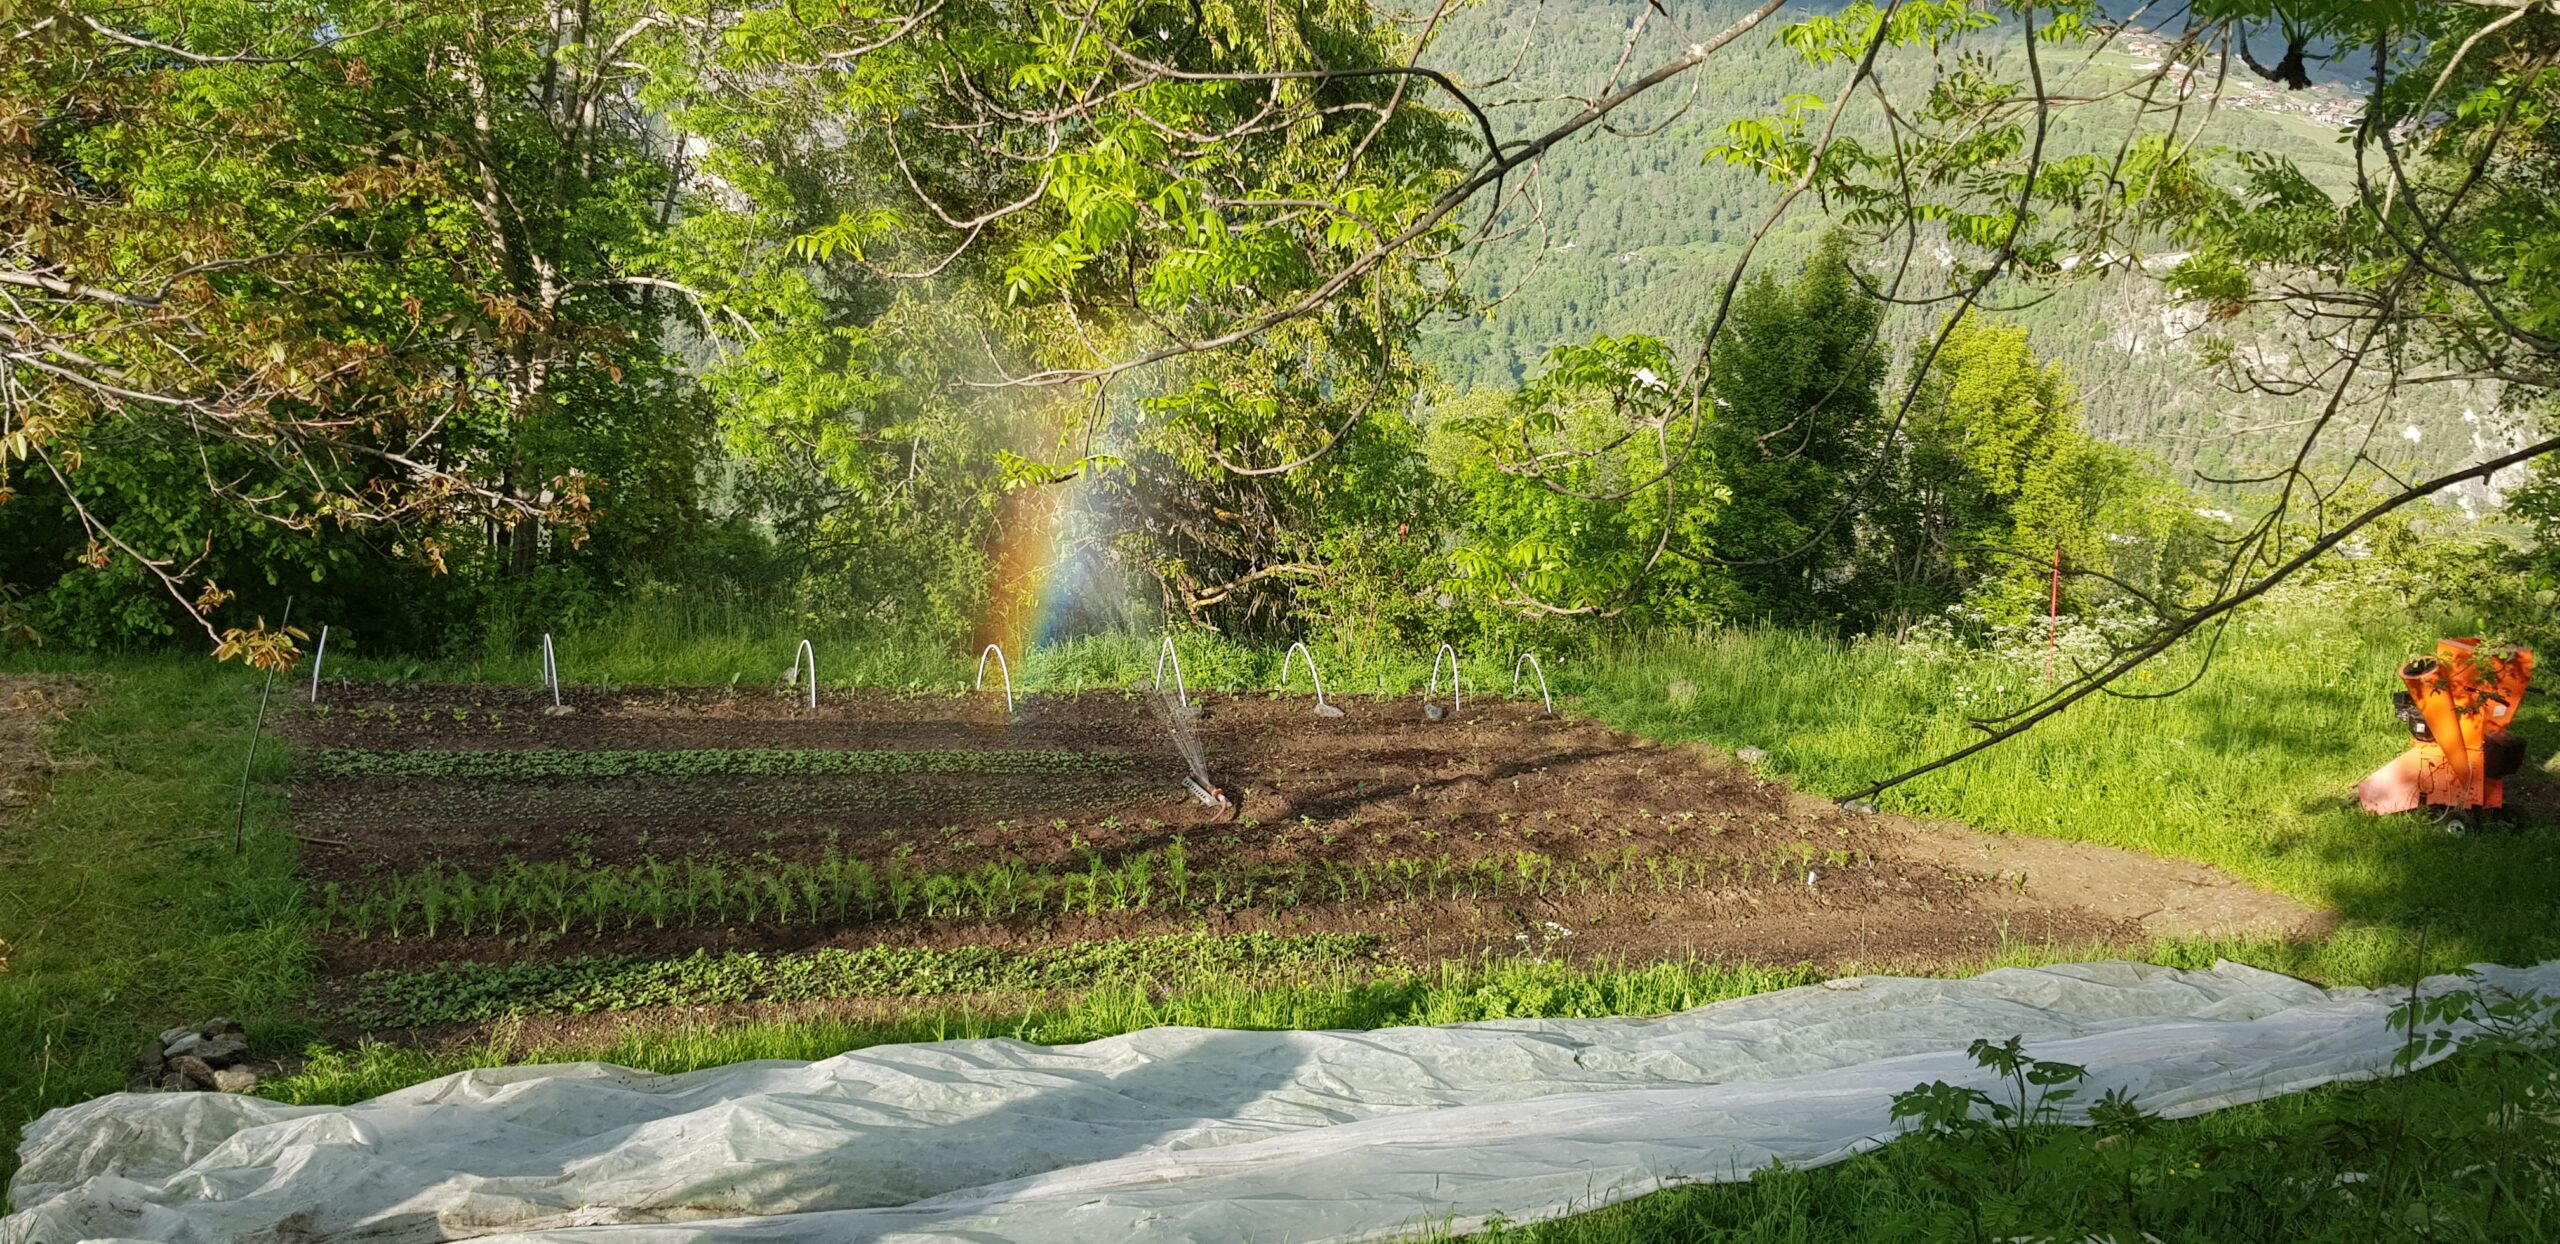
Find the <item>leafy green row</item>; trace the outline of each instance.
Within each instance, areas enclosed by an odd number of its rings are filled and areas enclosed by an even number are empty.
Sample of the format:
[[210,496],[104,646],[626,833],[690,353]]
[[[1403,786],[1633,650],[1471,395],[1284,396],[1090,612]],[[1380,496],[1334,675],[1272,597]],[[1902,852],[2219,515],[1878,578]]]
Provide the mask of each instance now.
[[1373,960],[1381,939],[1371,935],[1192,934],[1105,940],[1028,949],[872,947],[779,955],[698,952],[681,960],[602,955],[553,963],[454,963],[416,972],[367,972],[346,1017],[369,1027],[402,1027],[483,1021],[518,1014],[570,1014],[633,1008],[1078,989],[1109,983],[1226,977],[1331,969]]
[[1112,771],[1129,767],[1126,753],[1023,750],[883,750],[855,751],[752,749],[556,751],[548,750],[406,750],[334,749],[317,752],[312,761],[315,773],[326,778],[421,777],[483,782],[631,777],[786,776],[942,774],[1038,775]]
[[996,919],[1022,915],[1235,911],[1352,901],[1617,896],[1796,879],[1810,867],[1837,868],[1865,864],[1864,853],[1795,847],[1753,855],[1680,855],[1627,850],[1604,857],[1572,861],[1521,850],[1460,859],[1449,854],[1284,864],[1244,863],[1195,870],[1181,840],[1112,862],[1094,853],[1082,869],[1048,872],[1014,857],[963,870],[913,870],[897,859],[880,866],[830,850],[820,861],[729,864],[651,859],[625,867],[511,861],[480,877],[439,864],[352,892],[327,884],[318,906],[322,929],[356,938],[493,934],[715,927],[741,923],[836,924],[914,917]]

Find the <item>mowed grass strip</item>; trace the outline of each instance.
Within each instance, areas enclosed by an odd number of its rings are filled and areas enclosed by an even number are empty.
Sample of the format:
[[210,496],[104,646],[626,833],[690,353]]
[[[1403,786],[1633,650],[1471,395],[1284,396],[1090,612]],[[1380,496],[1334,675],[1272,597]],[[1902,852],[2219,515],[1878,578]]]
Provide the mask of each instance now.
[[0,932],[15,949],[0,979],[0,1156],[0,1179],[15,1171],[17,1130],[43,1111],[121,1089],[140,1044],[166,1027],[228,1016],[245,1023],[253,1049],[264,1053],[297,1050],[315,1031],[301,1016],[314,968],[294,873],[295,847],[275,785],[288,767],[288,748],[270,734],[260,747],[240,851],[232,846],[235,811],[257,699],[256,676],[198,658],[97,660],[23,657],[17,666],[84,678],[88,698],[58,729],[52,749],[70,765],[53,775],[49,801],[0,824]]
[[932,774],[1047,775],[1121,771],[1132,767],[1132,757],[1117,751],[995,750],[878,750],[724,749],[552,751],[548,750],[326,749],[311,754],[307,772],[323,779],[399,778],[494,783],[631,778],[693,778],[735,776],[927,775]]
[[1701,959],[1589,968],[1533,955],[1447,962],[1426,967],[1348,959],[1256,973],[1192,969],[1177,961],[1070,994],[1049,1004],[1025,1007],[1020,999],[921,999],[886,1019],[663,1015],[592,1036],[526,1047],[511,1043],[501,1021],[486,1046],[433,1047],[364,1042],[351,1048],[317,1049],[302,1074],[268,1084],[262,1091],[287,1102],[348,1104],[473,1067],[591,1061],[673,1074],[758,1059],[814,1060],[876,1045],[996,1036],[1040,1044],[1072,1044],[1168,1025],[1247,1030],[1356,1030],[1508,1019],[1664,1015],[1732,998],[1819,982],[1823,974],[1808,966],[1762,966]]

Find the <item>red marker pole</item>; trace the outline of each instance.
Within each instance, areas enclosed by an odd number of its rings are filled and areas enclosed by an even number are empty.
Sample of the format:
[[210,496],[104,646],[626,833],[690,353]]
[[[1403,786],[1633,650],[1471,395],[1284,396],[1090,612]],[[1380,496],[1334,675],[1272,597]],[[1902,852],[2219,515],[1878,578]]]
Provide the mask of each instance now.
[[2058,647],[2058,617],[2061,561],[2062,551],[2057,545],[2054,555],[2049,612],[2047,681],[2049,685],[2055,680]]

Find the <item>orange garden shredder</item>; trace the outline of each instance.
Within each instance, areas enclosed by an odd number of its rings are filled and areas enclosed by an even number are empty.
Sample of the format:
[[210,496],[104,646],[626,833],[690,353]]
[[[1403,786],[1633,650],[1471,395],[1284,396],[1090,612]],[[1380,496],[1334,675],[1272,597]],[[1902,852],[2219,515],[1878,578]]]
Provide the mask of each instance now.
[[2504,806],[2503,779],[2521,769],[2525,756],[2524,739],[2507,729],[2522,704],[2534,663],[2533,652],[2513,645],[2484,649],[2477,637],[2439,640],[2435,655],[2411,660],[2399,672],[2407,690],[2393,693],[2396,715],[2409,727],[2414,743],[2406,752],[2365,779],[2356,790],[2364,808],[2379,815],[2426,809],[2436,810],[2457,825],[2467,825]]

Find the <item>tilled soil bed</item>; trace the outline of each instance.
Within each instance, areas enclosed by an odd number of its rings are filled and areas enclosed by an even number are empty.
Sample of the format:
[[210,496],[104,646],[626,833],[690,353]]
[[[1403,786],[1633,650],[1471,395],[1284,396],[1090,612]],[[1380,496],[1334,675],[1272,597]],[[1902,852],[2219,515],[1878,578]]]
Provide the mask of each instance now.
[[[1702,748],[1666,747],[1516,701],[1472,701],[1445,721],[1426,721],[1417,700],[1338,700],[1342,717],[1320,718],[1303,696],[1201,694],[1194,728],[1213,781],[1240,797],[1241,816],[1220,824],[1181,788],[1188,769],[1163,715],[1137,695],[1034,696],[1008,715],[1000,698],[829,693],[816,710],[777,697],[685,688],[578,694],[555,716],[547,694],[497,686],[332,687],[281,727],[300,747],[291,803],[324,920],[324,964],[339,989],[369,970],[688,952],[872,947],[1028,947],[1175,931],[1374,934],[1381,954],[1413,963],[1526,950],[1611,961],[1698,955],[1748,961],[1913,969],[1978,958],[2014,941],[2085,946],[2163,931],[2148,925],[2141,857],[2052,843],[2087,857],[2034,869],[2107,877],[2113,899],[2083,901],[2088,884],[2047,889],[1935,828],[1838,810]],[[2180,873],[2162,886],[2221,885]]]

